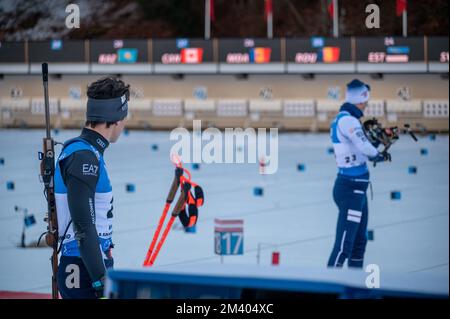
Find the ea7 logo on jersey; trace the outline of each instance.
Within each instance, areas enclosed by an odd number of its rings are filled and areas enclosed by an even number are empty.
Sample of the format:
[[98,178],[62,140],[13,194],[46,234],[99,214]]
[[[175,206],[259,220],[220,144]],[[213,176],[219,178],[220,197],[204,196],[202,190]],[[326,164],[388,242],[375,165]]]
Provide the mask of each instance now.
[[98,168],[98,166],[97,165],[89,164],[83,164],[83,175],[88,175],[97,176]]

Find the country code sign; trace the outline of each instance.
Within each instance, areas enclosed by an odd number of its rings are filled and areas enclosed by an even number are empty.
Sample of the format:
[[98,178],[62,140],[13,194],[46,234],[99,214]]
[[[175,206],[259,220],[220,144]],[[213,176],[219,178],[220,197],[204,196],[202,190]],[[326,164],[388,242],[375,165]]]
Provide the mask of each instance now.
[[219,255],[242,255],[244,243],[243,238],[243,220],[225,220],[215,219],[215,253]]

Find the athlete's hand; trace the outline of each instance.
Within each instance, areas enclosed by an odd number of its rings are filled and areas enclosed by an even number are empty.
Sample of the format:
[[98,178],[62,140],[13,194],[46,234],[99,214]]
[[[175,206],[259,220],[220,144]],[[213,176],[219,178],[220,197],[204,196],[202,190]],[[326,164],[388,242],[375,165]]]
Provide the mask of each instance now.
[[97,281],[92,283],[92,284],[93,289],[94,287],[95,293],[98,299],[104,299],[104,288],[105,278],[104,276],[99,280]]
[[391,154],[386,150],[381,153],[381,154],[383,157],[384,161],[388,161],[391,162],[392,158]]
[[390,153],[385,150],[386,151],[384,151],[380,153],[376,156],[372,158],[369,158],[370,161],[374,162],[374,165],[379,162],[383,162],[388,161],[390,162],[392,158]]

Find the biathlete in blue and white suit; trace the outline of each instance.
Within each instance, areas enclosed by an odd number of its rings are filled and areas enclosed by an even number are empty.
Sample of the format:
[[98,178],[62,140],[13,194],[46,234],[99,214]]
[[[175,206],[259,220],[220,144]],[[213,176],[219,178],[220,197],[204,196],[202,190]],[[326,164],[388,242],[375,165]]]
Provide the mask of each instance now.
[[367,138],[360,121],[364,110],[368,103],[370,96],[370,86],[356,79],[347,84],[345,101],[331,125],[330,133],[336,161],[338,168],[338,172],[333,191],[333,198],[339,210],[334,247],[328,262],[328,267],[342,267],[347,259],[349,267],[362,268],[367,240],[368,206],[366,193],[369,185],[369,172],[367,164],[367,160],[378,162],[390,160],[390,154],[386,152],[380,153],[377,149],[378,145],[372,145]]
[[113,266],[113,260],[111,252],[113,245],[112,238],[113,198],[112,189],[103,155],[109,144],[117,141],[124,127],[124,123],[128,110],[129,86],[116,78],[106,77],[91,84],[87,91],[88,98],[86,115],[87,119],[85,127],[79,136],[66,142],[56,163],[55,176],[55,193],[61,254],[57,278],[58,288],[62,298],[81,299],[99,298],[103,296],[103,291],[106,269]]

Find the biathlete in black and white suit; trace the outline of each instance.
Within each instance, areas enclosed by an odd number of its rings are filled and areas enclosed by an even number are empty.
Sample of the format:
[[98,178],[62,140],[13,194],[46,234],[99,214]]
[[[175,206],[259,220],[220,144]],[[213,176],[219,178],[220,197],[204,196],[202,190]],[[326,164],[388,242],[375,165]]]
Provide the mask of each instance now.
[[124,121],[128,113],[129,86],[116,78],[106,77],[91,84],[87,91],[88,98],[86,115],[87,119],[85,127],[79,136],[66,142],[56,164],[55,173],[55,194],[57,213],[61,256],[58,271],[58,287],[62,298],[81,298],[86,299],[102,297],[105,277],[106,269],[113,266],[113,260],[111,252],[113,245],[112,238],[113,196],[111,184],[103,156],[105,150],[110,144],[117,141],[124,127]]

